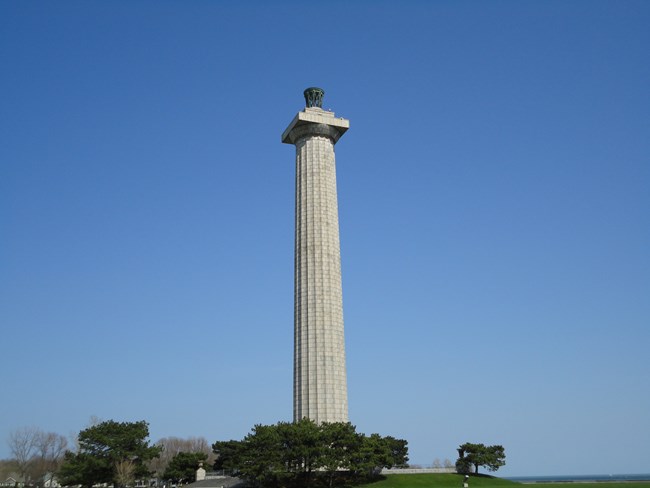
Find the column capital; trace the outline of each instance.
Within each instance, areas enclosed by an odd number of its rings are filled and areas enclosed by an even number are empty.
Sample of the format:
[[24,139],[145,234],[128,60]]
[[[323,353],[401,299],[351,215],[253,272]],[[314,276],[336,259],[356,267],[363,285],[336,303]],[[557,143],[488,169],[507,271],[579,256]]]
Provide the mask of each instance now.
[[345,119],[341,117],[337,118],[333,112],[323,110],[317,107],[308,107],[297,114],[282,135],[282,143],[294,144],[300,139],[309,135],[321,135],[331,138],[334,144],[349,129],[349,120]]

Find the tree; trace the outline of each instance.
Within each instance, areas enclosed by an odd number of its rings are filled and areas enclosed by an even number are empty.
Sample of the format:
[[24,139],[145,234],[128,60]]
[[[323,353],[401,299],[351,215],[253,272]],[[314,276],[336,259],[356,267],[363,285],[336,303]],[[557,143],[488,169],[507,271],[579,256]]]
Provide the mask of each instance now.
[[136,470],[136,466],[133,460],[129,459],[123,459],[115,462],[115,481],[118,486],[127,486],[132,484],[135,479],[134,475]]
[[207,454],[203,452],[180,452],[172,458],[163,474],[163,479],[167,480],[171,480],[176,483],[183,481],[187,482],[191,482],[195,481],[195,475],[199,465],[206,462],[208,458]]
[[289,477],[290,470],[294,469],[293,463],[283,463],[283,447],[280,442],[280,438],[277,426],[256,425],[251,432],[243,440],[240,446],[240,451],[236,454],[235,459],[240,477],[255,484],[267,486],[281,485],[283,480]]
[[482,444],[465,443],[458,448],[459,457],[456,463],[456,468],[459,473],[468,473],[474,466],[474,473],[478,475],[478,470],[481,465],[490,471],[496,471],[500,467],[505,465],[505,452],[504,447],[500,445],[486,446]]
[[337,478],[344,477],[345,473],[351,470],[355,452],[359,451],[362,441],[362,437],[356,433],[355,428],[350,422],[346,423],[324,423],[321,425],[322,431],[322,443],[324,447],[322,454],[321,468],[326,475],[328,486],[332,487]]
[[239,455],[243,450],[243,441],[230,440],[228,441],[218,441],[211,445],[216,458],[213,466],[215,470],[226,470],[234,474],[238,473],[237,468],[239,465]]
[[325,425],[318,425],[310,419],[305,418],[294,423],[281,422],[274,426],[278,434],[280,461],[286,468],[288,478],[294,476],[299,479],[302,485],[309,486],[313,472],[320,470],[323,466],[323,456],[326,445],[323,433]]
[[384,459],[383,467],[387,468],[398,467],[408,467],[408,441],[401,439],[397,439],[391,436],[387,436],[383,438],[388,450],[388,457]]
[[18,474],[24,482],[28,482],[30,477],[30,468],[33,463],[32,459],[35,453],[35,449],[37,438],[41,430],[33,426],[31,427],[24,427],[10,432],[8,443],[11,452],[16,463]]
[[59,477],[62,484],[67,485],[80,484],[86,486],[91,486],[97,483],[112,483],[116,486],[124,486],[124,476],[128,473],[130,479],[142,478],[149,475],[147,463],[160,454],[161,448],[157,446],[150,446],[147,439],[149,434],[148,425],[145,421],[131,422],[117,422],[110,420],[92,426],[80,432],[78,438],[79,449],[78,453],[66,452],[63,463],[59,472]]
[[401,467],[407,465],[408,459],[408,455],[407,441],[396,439],[390,436],[382,437],[376,433],[369,436],[362,436],[360,448],[352,465],[354,470],[359,474],[362,474],[367,477],[371,477],[383,468]]
[[108,482],[112,481],[112,468],[106,459],[100,458],[84,452],[74,453],[70,451],[66,451],[62,464],[57,474],[60,483],[64,486],[80,485],[87,488],[92,488],[93,484]]
[[33,457],[33,468],[34,477],[39,480],[39,484],[45,484],[46,481],[52,481],[55,473],[59,468],[68,444],[66,437],[52,432],[47,432],[39,431],[36,437],[34,447],[35,453]]

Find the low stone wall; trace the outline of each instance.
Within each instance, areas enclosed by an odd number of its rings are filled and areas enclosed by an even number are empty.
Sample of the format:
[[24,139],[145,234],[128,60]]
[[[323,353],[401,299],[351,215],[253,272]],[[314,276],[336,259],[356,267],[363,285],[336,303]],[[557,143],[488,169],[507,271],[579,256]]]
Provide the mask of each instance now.
[[442,473],[456,473],[456,469],[452,467],[453,468],[402,468],[382,469],[381,473],[382,475],[399,474],[419,474]]
[[221,479],[225,478],[230,477],[231,473],[229,471],[223,470],[219,470],[221,471],[214,471],[206,472],[204,478],[204,479],[208,480]]

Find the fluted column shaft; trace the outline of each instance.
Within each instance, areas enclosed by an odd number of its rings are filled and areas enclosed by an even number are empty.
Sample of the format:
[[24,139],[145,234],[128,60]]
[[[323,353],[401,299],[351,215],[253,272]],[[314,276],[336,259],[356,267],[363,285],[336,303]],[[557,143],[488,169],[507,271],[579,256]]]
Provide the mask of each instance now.
[[306,417],[317,422],[348,422],[348,411],[339,232],[334,144],[347,128],[336,127],[344,119],[334,119],[333,114],[317,109],[306,109],[307,114],[319,116],[316,120],[293,123],[285,132],[284,142],[296,144],[295,253],[294,340],[294,421]]
[[338,214],[334,149],[332,140],[324,136],[310,136],[302,139],[296,143],[296,212],[295,267],[294,410],[294,421],[306,417],[318,422],[347,421],[348,416],[340,252]]

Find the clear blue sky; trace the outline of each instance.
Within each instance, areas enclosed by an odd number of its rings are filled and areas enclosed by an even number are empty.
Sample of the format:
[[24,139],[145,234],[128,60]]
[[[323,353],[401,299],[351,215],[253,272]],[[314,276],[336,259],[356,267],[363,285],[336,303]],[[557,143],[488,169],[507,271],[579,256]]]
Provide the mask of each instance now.
[[350,416],[359,431],[408,439],[412,463],[430,465],[435,458],[456,460],[456,446],[467,441],[504,444],[508,463],[500,475],[650,473],[650,1],[227,2],[228,1],[0,2],[0,319],[2,347],[0,419],[0,458],[10,456],[5,440],[11,430],[30,425],[67,435],[86,427],[90,418],[149,421],[152,441],[165,436],[204,436],[209,441],[242,438],[254,424],[290,420],[292,413],[294,148],[280,143],[280,135],[303,104],[302,89],[314,85],[325,88],[325,107],[351,120],[351,128],[336,146],[340,213]]

